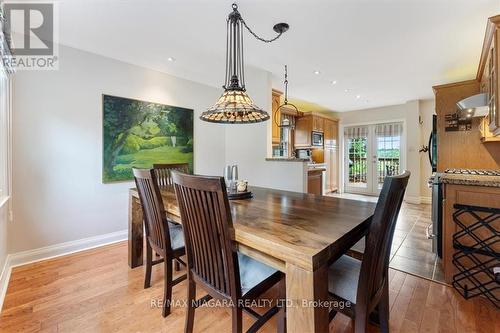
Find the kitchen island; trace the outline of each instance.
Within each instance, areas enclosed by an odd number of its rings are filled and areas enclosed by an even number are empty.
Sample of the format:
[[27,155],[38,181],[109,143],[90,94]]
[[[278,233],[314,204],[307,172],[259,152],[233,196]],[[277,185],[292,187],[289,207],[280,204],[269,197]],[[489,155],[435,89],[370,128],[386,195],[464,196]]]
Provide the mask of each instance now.
[[443,190],[443,266],[446,283],[452,284],[459,289],[463,286],[471,292],[476,284],[469,279],[475,279],[483,284],[494,283],[493,267],[500,266],[500,261],[494,255],[500,253],[500,237],[498,233],[500,229],[500,176],[461,174],[444,174],[442,178]]

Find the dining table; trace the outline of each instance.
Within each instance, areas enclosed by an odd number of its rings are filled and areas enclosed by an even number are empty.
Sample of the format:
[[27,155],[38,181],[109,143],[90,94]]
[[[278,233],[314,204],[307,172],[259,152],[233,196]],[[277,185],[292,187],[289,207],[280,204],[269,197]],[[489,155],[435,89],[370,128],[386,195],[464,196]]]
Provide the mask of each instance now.
[[[259,187],[248,187],[254,196],[250,199],[238,200],[230,200],[230,206],[236,243],[239,251],[273,267],[285,273],[287,306],[286,315],[287,331],[293,333],[328,332],[329,323],[328,268],[332,262],[348,251],[359,254],[363,252],[362,238],[367,232],[375,207],[374,203],[341,198]],[[137,189],[129,189],[129,222],[128,259],[130,268],[135,268],[143,264],[144,243],[143,216]],[[173,187],[164,187],[160,189],[167,218],[182,224],[179,209]]]

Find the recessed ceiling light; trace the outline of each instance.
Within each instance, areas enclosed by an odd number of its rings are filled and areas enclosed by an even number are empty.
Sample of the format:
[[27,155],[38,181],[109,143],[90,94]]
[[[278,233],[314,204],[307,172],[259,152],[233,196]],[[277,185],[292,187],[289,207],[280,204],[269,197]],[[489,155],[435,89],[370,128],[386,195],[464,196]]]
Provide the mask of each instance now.
[[315,70],[313,73],[317,75],[321,74],[320,73],[320,71],[319,70]]
[[360,99],[361,97],[361,95],[357,95],[356,98],[356,99]]
[[348,89],[345,89],[344,92],[347,93],[351,90]]
[[168,57],[167,60],[170,62],[175,62],[176,59],[172,57]]
[[337,84],[337,82],[338,81],[334,80],[332,81],[331,82],[332,86],[333,85]]

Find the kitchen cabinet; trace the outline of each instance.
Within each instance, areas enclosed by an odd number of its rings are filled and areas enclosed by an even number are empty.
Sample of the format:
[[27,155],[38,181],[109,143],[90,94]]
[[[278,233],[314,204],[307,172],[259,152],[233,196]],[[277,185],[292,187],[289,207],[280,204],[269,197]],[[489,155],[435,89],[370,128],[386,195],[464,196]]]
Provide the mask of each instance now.
[[324,118],[317,116],[313,115],[312,118],[313,121],[312,122],[313,126],[312,130],[318,132],[324,132]]
[[480,138],[483,143],[494,142],[500,142],[500,135],[495,136],[490,130],[490,121],[488,116],[481,119],[480,120],[479,129],[481,134]]
[[[339,167],[338,148],[338,120],[326,116],[321,114],[310,113],[306,113],[303,117],[298,118],[296,122],[295,135],[295,148],[311,148],[311,136],[313,131],[323,132],[324,136],[324,147],[316,148],[312,149],[312,154],[313,160],[317,163],[326,163],[326,172],[324,184],[325,192],[334,192],[338,190]],[[314,182],[313,177],[311,187],[316,188]]]
[[[499,107],[500,97],[500,85],[497,83],[499,78],[498,73],[500,61],[500,53],[498,49],[500,45],[500,15],[488,19],[488,21],[477,78],[480,83],[480,91],[487,94],[487,100],[489,111],[484,121],[485,124],[481,124],[482,142],[498,141],[495,137],[500,136],[500,111]],[[486,124],[488,126],[482,126]]]
[[326,177],[325,183],[326,187],[325,192],[334,192],[338,191],[338,170],[339,172],[338,164],[339,166],[338,159],[338,152],[336,147],[325,147],[324,154],[324,158],[326,165],[326,173],[325,177]]
[[322,187],[323,181],[322,177],[323,170],[319,169],[313,169],[308,171],[308,193],[313,194],[322,195]]
[[302,148],[311,147],[311,138],[313,126],[313,118],[310,116],[304,116],[296,119],[295,136],[295,148]]
[[324,140],[326,140],[326,133],[327,131],[330,138],[337,136],[336,135],[336,128],[338,128],[337,120],[332,119],[322,114],[313,113],[309,112],[310,113],[304,113],[304,115],[296,120],[295,137],[295,148],[302,148],[311,147],[311,138],[312,132],[320,132],[324,133]]
[[[488,19],[487,27],[476,78],[470,80],[445,84],[433,87],[435,98],[435,108],[437,116],[437,171],[442,172],[447,169],[454,168],[465,169],[498,169],[500,158],[500,110],[499,106],[500,98],[499,72],[500,58],[499,48],[500,44],[500,15]],[[446,131],[446,117],[457,112],[457,102],[465,98],[478,94],[479,93],[487,93],[488,113],[487,117],[472,117],[470,130],[464,131]]]
[[[453,257],[457,250],[454,246],[454,241],[453,236],[462,229],[455,221],[457,218],[464,226],[469,226],[478,221],[477,217],[484,218],[492,213],[479,212],[472,210],[475,213],[465,213],[454,217],[458,210],[457,205],[465,205],[469,207],[477,206],[492,209],[500,209],[500,187],[476,186],[476,184],[481,185],[481,179],[485,180],[490,183],[495,180],[488,179],[493,178],[497,179],[500,177],[488,176],[478,176],[474,177],[459,175],[465,178],[470,178],[473,180],[469,182],[462,180],[454,181],[453,179],[444,185],[443,216],[443,264],[445,279],[446,283],[453,283],[453,276],[458,272],[457,268],[453,263]],[[497,252],[500,251],[500,243],[491,242],[491,235],[488,228],[482,227],[472,229],[476,241],[490,239],[489,248]],[[487,257],[480,254],[476,254],[477,261],[474,266],[492,259]],[[500,220],[490,218],[492,231],[500,227]],[[460,240],[472,241],[470,235],[463,235]],[[469,270],[473,263],[468,261],[462,261]],[[480,274],[475,277],[484,278],[485,274]]]
[[272,122],[272,143],[273,145],[281,143],[280,142],[280,129],[276,123],[275,119],[279,120],[280,122],[281,115],[279,110],[278,109],[281,103],[281,97],[282,93],[280,91],[272,89],[272,113],[270,121]]
[[337,120],[329,119],[324,119],[324,143],[325,147],[336,146],[337,146],[338,136],[338,124]]
[[331,119],[324,119],[324,140],[325,144],[324,153],[324,160],[327,166],[326,171],[326,192],[333,192],[338,191],[338,173],[339,169],[338,156],[338,121]]

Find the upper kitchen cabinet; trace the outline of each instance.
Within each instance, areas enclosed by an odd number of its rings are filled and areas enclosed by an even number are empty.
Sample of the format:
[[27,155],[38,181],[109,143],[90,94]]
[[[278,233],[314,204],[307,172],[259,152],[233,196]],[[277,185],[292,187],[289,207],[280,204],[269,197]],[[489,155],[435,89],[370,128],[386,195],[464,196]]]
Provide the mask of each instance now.
[[477,75],[477,79],[480,83],[480,89],[481,93],[486,93],[487,97],[487,103],[489,111],[487,116],[483,120],[480,127],[483,142],[499,141],[500,129],[500,111],[499,107],[500,93],[500,86],[498,83],[498,72],[500,61],[498,48],[500,44],[500,33],[498,32],[500,27],[500,15],[489,18],[486,31],[479,67]]
[[322,117],[314,115],[312,115],[312,120],[313,126],[312,130],[318,132],[324,132],[324,120]]
[[311,147],[312,145],[311,138],[312,140],[313,120],[311,114],[306,116],[300,117],[296,120],[295,135],[295,147],[299,148],[304,147]]
[[280,129],[277,124],[276,125],[275,119],[280,119],[281,117],[280,110],[279,112],[279,107],[281,103],[281,97],[282,93],[280,91],[272,89],[272,113],[271,117],[272,127],[272,143],[273,145],[281,143],[280,142]]
[[312,132],[318,132],[322,133],[324,138],[323,140],[326,146],[328,139],[331,143],[332,138],[335,134],[336,126],[331,126],[334,121],[336,125],[336,120],[328,117],[322,114],[307,112],[301,117],[296,120],[295,137],[295,147],[299,148],[304,147],[312,147]]
[[324,141],[325,147],[336,147],[338,142],[338,121],[333,119],[324,119]]

